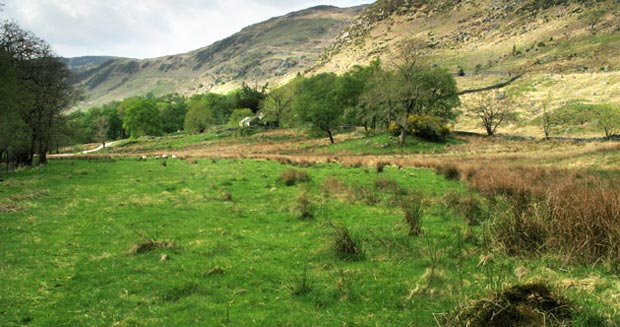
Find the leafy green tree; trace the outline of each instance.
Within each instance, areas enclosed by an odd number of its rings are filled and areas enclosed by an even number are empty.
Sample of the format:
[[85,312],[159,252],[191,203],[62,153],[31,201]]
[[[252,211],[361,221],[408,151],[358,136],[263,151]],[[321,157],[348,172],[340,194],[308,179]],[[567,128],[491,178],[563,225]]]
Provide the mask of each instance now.
[[597,106],[598,125],[604,132],[606,138],[610,138],[620,136],[620,106],[615,106],[608,104],[603,104]]
[[288,83],[275,89],[271,90],[261,104],[261,110],[264,114],[263,121],[274,127],[280,127],[283,121],[291,122],[292,105],[295,95],[297,84],[303,79],[299,77],[292,80]]
[[399,139],[399,144],[404,145],[409,132],[408,123],[410,115],[425,116],[435,116],[447,121],[455,119],[458,113],[453,109],[460,104],[454,77],[447,70],[437,67],[427,67],[417,63],[416,59],[418,43],[412,42],[403,47],[401,54],[395,59],[396,65],[392,71],[377,70],[362,98],[364,105],[368,108],[373,108],[384,120],[389,121],[396,125],[400,132]]
[[122,134],[121,138],[126,138],[129,134],[124,125],[126,114],[127,109],[137,104],[143,100],[144,98],[136,96],[134,97],[126,98],[124,99],[116,106],[117,116],[123,123],[122,128],[123,126]]
[[126,109],[125,113],[125,117],[123,121],[123,127],[129,134],[133,138],[147,135],[154,136],[162,135],[163,133],[161,115],[156,105],[152,100],[143,99]]
[[183,129],[184,127],[184,122],[187,111],[187,105],[185,97],[177,94],[172,94],[158,98],[158,106],[160,109],[163,125],[163,131],[166,133],[173,133]]
[[367,89],[373,76],[381,69],[380,59],[376,59],[367,66],[355,66],[341,77],[341,84],[342,96],[345,102],[345,120],[349,123],[359,126],[363,126],[367,134],[372,133],[377,128],[378,116],[377,111],[366,107],[365,103],[361,100],[364,93]]
[[261,101],[262,101],[266,98],[267,83],[261,88],[259,90],[258,86],[251,87],[244,82],[240,88],[228,94],[229,100],[232,108],[249,108],[255,113],[259,110]]
[[195,95],[190,98],[186,115],[184,121],[184,128],[189,133],[203,133],[207,128],[209,126],[215,124],[215,118],[207,97],[200,95]]
[[341,84],[338,76],[332,73],[322,73],[301,81],[298,87],[297,94],[293,103],[293,108],[301,121],[308,124],[314,130],[325,132],[329,138],[330,143],[334,144],[333,132],[340,124],[343,118],[345,104],[342,95]]

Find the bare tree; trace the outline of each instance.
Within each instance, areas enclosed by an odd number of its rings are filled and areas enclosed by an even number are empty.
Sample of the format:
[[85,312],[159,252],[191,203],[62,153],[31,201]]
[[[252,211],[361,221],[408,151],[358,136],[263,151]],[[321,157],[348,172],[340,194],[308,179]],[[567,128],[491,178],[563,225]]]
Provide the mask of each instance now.
[[467,113],[472,116],[476,117],[481,120],[482,125],[485,129],[488,136],[492,136],[495,135],[497,129],[501,124],[515,120],[516,116],[513,110],[511,101],[507,100],[502,92],[492,91],[494,92],[481,93],[474,95],[473,102],[466,109]]
[[103,148],[105,148],[105,143],[107,135],[109,124],[107,117],[103,116],[101,116],[96,119],[95,123],[96,131],[96,136],[98,141],[101,142]]

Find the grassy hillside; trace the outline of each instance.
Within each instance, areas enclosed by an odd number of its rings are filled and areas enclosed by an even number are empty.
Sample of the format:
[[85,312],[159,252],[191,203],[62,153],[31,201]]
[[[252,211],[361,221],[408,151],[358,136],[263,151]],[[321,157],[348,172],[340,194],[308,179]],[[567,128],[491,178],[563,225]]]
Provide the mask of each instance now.
[[283,79],[287,79],[315,64],[324,48],[332,43],[335,38],[361,11],[363,7],[343,9],[326,6],[319,6],[272,19],[246,28],[231,36],[206,47],[188,53],[144,60],[122,58],[106,62],[92,69],[80,71],[78,75],[79,84],[85,88],[88,100],[80,106],[87,107],[136,95],[140,95],[152,92],[157,95],[172,93],[190,94],[209,91],[226,91],[238,86],[243,82],[263,84],[267,82],[277,83]]
[[[516,83],[506,88],[505,92],[512,96],[523,123],[510,126],[505,132],[541,137],[542,132],[531,128],[530,122],[540,116],[544,103],[549,110],[560,109],[568,103],[579,101],[587,103],[620,103],[619,54],[617,50],[620,46],[620,8],[615,1],[490,1],[486,0],[464,1],[423,1],[381,0],[368,7],[356,22],[342,33],[336,42],[324,55],[315,72],[331,71],[344,72],[356,64],[365,64],[379,56],[388,66],[404,41],[415,39],[424,45],[420,51],[420,62],[445,66],[456,74],[461,68],[465,75],[456,77],[459,89],[467,90],[499,83],[508,80],[509,76],[524,75]],[[460,130],[482,131],[474,120],[464,118],[456,126]],[[470,105],[470,97],[466,96],[462,98],[464,106]]]

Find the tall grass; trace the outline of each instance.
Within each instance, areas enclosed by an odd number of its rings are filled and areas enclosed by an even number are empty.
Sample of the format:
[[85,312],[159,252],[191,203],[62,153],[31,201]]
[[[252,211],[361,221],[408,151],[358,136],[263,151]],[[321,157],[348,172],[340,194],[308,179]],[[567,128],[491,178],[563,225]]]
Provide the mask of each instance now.
[[495,245],[511,254],[526,252],[540,252],[557,253],[572,261],[594,263],[602,260],[620,262],[620,191],[617,187],[619,179],[600,176],[595,173],[535,167],[476,167],[466,175],[470,186],[491,200],[495,213],[489,229],[489,236]]

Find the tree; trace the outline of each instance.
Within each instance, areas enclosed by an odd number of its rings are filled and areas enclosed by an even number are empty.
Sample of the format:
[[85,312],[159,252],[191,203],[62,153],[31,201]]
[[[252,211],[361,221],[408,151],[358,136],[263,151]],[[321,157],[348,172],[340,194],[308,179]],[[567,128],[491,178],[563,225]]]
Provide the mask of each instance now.
[[191,133],[203,133],[207,127],[215,123],[215,119],[212,111],[206,98],[200,95],[195,95],[190,98],[186,115],[184,121],[184,128],[186,132]]
[[[79,95],[69,82],[70,73],[66,66],[55,57],[46,43],[29,32],[23,30],[15,23],[4,23],[0,29],[0,55],[2,63],[7,66],[8,77],[13,79],[14,84],[10,85],[11,93],[4,101],[3,115],[7,115],[5,122],[11,125],[5,127],[14,131],[12,145],[7,143],[2,151],[6,153],[5,157],[11,156],[10,160],[18,164],[33,165],[35,152],[38,156],[40,165],[46,163],[47,159],[46,155],[54,143],[65,120],[62,114],[67,109],[77,100]],[[29,143],[27,149],[23,148],[24,143]],[[19,143],[19,151],[14,147]]]
[[479,118],[488,136],[494,136],[498,127],[503,123],[515,120],[516,116],[512,108],[510,101],[504,98],[504,96],[500,93],[493,91],[494,92],[481,93],[474,95],[471,105],[466,109],[469,115]]
[[338,76],[332,73],[322,73],[306,79],[302,80],[299,85],[295,99],[293,102],[293,108],[301,121],[310,125],[313,129],[327,133],[330,143],[334,143],[333,133],[335,129],[340,123],[343,117],[344,109],[344,102],[342,98],[341,85]]
[[176,94],[171,94],[160,97],[157,104],[159,108],[163,123],[162,128],[165,133],[174,133],[184,128],[184,122],[187,111],[187,104],[183,96]]
[[421,47],[419,42],[411,41],[403,46],[402,50],[394,59],[393,70],[377,70],[369,85],[367,90],[362,97],[362,101],[367,108],[372,108],[384,120],[392,123],[400,130],[399,144],[404,146],[409,131],[408,127],[409,117],[413,115],[422,116],[426,115],[439,117],[447,122],[456,118],[457,114],[454,108],[460,104],[454,77],[446,70],[435,66],[431,67],[424,66],[417,63],[417,56]]
[[366,66],[355,66],[341,77],[341,85],[342,95],[345,101],[345,120],[349,123],[359,126],[363,126],[368,135],[376,129],[379,116],[377,111],[367,107],[365,102],[361,99],[371,83],[371,79],[377,72],[381,70],[381,64],[378,58]]
[[153,101],[147,99],[143,99],[133,105],[126,110],[123,122],[123,126],[132,138],[148,135],[153,136],[163,135],[161,116],[158,109]]
[[259,89],[257,84],[254,88],[249,86],[244,82],[241,87],[241,88],[228,94],[232,108],[247,108],[251,109],[254,114],[259,110],[260,104],[266,97],[266,92],[268,85],[266,84],[261,88]]
[[620,107],[607,104],[602,104],[597,106],[598,126],[604,130],[605,138],[609,139],[616,136],[620,136]]
[[274,127],[280,127],[282,119],[287,112],[290,112],[294,97],[295,83],[296,79],[278,88],[271,90],[261,104],[261,109],[264,115],[263,120]]
[[97,118],[95,122],[96,131],[96,135],[97,141],[101,143],[104,148],[105,148],[105,141],[106,141],[109,124],[108,118],[102,115]]

